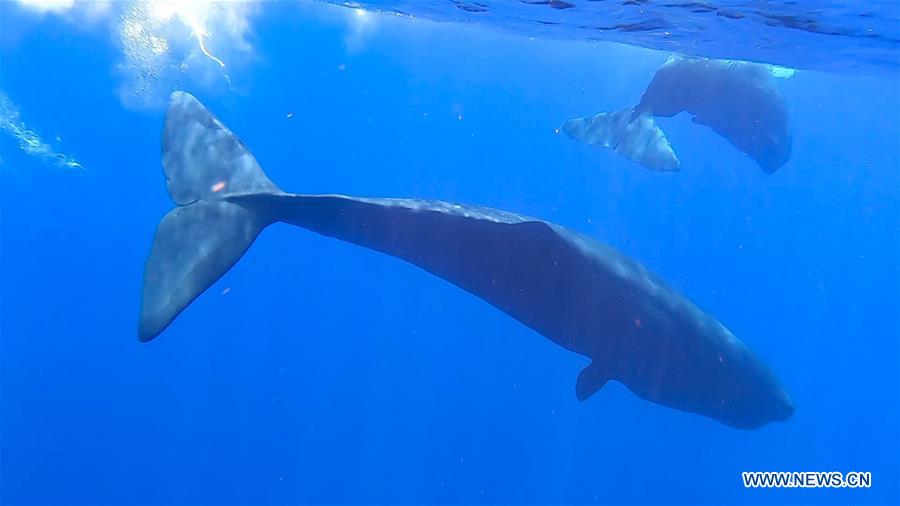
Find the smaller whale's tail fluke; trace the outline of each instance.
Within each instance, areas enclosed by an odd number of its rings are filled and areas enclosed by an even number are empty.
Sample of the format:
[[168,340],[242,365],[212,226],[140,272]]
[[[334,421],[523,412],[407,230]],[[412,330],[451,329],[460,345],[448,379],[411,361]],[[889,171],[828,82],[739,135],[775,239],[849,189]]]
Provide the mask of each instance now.
[[678,171],[680,163],[664,133],[650,115],[635,115],[631,109],[624,109],[614,112],[600,113],[590,117],[573,118],[565,122],[560,129],[574,139],[595,146],[612,149],[618,155],[651,169],[665,171]]
[[253,157],[237,137],[208,112],[198,100],[187,93],[176,92],[171,95],[162,140],[162,156],[168,191],[178,206],[167,214],[159,224],[145,269],[139,330],[139,340],[146,341],[153,339],[198,296],[240,259],[258,235],[272,220],[268,217],[231,201],[229,197],[250,193],[280,193],[279,189],[269,180]]

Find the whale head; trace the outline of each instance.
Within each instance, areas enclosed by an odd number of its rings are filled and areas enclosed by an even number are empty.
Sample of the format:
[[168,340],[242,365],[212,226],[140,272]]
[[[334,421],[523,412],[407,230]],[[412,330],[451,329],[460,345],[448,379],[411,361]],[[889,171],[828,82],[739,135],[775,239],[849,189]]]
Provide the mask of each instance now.
[[714,329],[709,335],[715,342],[712,355],[707,357],[706,367],[709,381],[705,385],[708,394],[704,396],[708,401],[704,407],[707,415],[735,428],[752,429],[760,427],[771,422],[784,421],[791,417],[794,411],[794,405],[787,391],[767,365],[761,360],[742,342],[720,323],[715,322]]

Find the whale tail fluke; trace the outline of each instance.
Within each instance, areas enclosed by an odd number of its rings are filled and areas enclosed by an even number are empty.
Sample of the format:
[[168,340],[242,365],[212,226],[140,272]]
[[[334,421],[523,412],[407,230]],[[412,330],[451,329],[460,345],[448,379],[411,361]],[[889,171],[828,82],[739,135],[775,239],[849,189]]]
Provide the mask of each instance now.
[[664,171],[678,171],[680,163],[663,131],[659,127],[651,116],[635,114],[630,108],[613,112],[602,112],[593,116],[568,119],[560,129],[575,140],[599,147],[611,149],[618,155],[650,169]]
[[240,140],[207,110],[195,97],[183,92],[174,92],[170,98],[162,140],[162,160],[169,193],[178,206],[167,214],[158,226],[144,272],[142,303],[138,334],[141,341],[149,341],[162,332],[187,305],[208,288],[240,259],[258,235],[272,220],[256,210],[237,204],[233,196],[249,194],[275,194],[281,192],[266,176],[256,161]]

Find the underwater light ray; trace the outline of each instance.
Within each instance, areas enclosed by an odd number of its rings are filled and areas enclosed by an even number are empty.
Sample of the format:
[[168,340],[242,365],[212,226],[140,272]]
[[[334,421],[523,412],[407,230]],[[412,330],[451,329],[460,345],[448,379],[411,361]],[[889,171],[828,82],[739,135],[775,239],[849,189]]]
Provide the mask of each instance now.
[[[187,79],[194,81],[194,85],[210,87],[220,80],[233,91],[229,58],[252,53],[252,47],[243,39],[250,29],[249,18],[255,8],[247,1],[223,2],[211,0],[196,0],[177,2],[162,0],[130,2],[123,10],[122,21],[117,28],[123,44],[125,60],[120,67],[126,80],[120,88],[121,99],[126,105],[141,109],[154,108],[162,104],[168,90]],[[215,48],[210,45],[215,36]]]
[[211,8],[215,7],[221,10],[220,6],[212,0],[187,0],[176,2],[164,0],[153,0],[148,2],[151,13],[161,21],[169,21],[177,19],[190,30],[192,37],[196,39],[199,50],[222,68],[227,67],[222,59],[212,53],[206,46],[205,41],[210,35],[208,28],[208,19]]

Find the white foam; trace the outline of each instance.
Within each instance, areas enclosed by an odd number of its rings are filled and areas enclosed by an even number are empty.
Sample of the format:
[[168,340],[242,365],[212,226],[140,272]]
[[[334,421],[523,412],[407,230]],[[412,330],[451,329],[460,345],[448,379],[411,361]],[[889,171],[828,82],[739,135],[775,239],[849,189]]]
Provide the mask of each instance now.
[[[71,156],[54,150],[51,146],[46,143],[37,132],[27,127],[26,123],[21,118],[20,111],[4,92],[0,89],[0,129],[7,133],[16,139],[23,152],[36,157],[49,164],[63,168],[72,168],[85,169],[82,165]],[[57,137],[57,141],[61,140]]]

